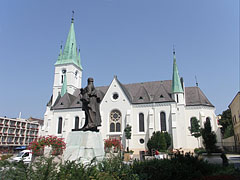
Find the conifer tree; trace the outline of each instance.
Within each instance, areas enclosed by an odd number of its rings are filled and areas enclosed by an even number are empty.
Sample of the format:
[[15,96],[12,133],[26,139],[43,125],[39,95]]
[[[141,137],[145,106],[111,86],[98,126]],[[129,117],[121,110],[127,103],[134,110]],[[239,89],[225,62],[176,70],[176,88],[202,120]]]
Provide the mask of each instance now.
[[201,129],[201,133],[203,140],[203,144],[207,152],[208,153],[215,152],[217,149],[216,144],[217,140],[216,139],[216,135],[212,130],[211,124],[209,119],[208,118],[204,124],[204,128]]

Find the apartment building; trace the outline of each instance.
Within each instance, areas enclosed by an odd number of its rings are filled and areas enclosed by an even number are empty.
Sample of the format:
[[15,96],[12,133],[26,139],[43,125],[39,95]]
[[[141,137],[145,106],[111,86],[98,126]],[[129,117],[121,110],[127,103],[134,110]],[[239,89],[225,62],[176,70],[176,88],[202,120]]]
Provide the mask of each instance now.
[[0,151],[5,149],[12,150],[26,147],[33,141],[37,138],[38,138],[42,122],[41,121],[43,120],[33,118],[25,119],[17,119],[4,117],[0,117]]

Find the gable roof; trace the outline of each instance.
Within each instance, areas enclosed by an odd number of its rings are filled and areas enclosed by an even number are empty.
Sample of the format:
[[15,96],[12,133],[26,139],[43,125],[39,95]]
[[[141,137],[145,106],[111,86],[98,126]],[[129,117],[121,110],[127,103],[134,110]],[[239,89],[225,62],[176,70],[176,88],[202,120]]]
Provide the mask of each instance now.
[[59,96],[58,97],[54,104],[54,105],[50,108],[54,110],[61,109],[76,108],[80,108],[82,107],[82,103],[81,103],[79,95],[78,97],[72,95],[68,93],[65,93],[63,97]]
[[[171,97],[171,89],[172,81],[170,80],[161,81],[145,82],[141,83],[123,84],[116,78],[117,81],[129,100],[131,104],[139,104],[154,103],[175,102]],[[214,107],[204,94],[199,87],[185,87],[186,106],[205,106]],[[61,98],[60,94],[52,107],[53,110],[59,109],[78,108],[82,108],[82,103],[79,98],[81,98],[79,89],[77,89],[73,95],[67,93]],[[95,88],[101,91],[100,92],[104,97],[110,86],[102,86],[100,87]]]
[[[174,101],[171,97],[172,80],[165,80],[163,81],[144,82],[142,83],[122,84],[118,81],[124,91],[129,98],[130,102],[130,103],[134,104],[145,103],[157,103],[170,102],[174,102]],[[185,91],[186,103],[187,106],[193,106],[200,105],[214,107],[204,94],[200,89],[199,87],[185,87]],[[100,87],[95,87],[104,93],[105,95],[107,91],[109,86],[102,86]],[[139,99],[140,95],[143,98]]]

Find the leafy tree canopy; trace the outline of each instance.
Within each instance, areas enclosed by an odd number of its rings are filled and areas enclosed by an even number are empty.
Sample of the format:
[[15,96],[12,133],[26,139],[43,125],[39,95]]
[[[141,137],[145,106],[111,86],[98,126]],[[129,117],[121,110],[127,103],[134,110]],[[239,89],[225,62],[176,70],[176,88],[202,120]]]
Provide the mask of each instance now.
[[219,123],[222,127],[221,128],[221,132],[224,136],[224,138],[226,138],[232,136],[234,134],[233,130],[232,121],[231,110],[229,109],[226,110],[221,113],[223,114],[220,114],[221,118],[219,121]]
[[192,117],[194,118],[191,118],[191,126],[189,128],[191,135],[195,137],[196,138],[200,137],[201,136],[200,127],[200,122],[196,117]]
[[158,132],[154,132],[152,136],[149,140],[147,144],[148,149],[150,152],[154,149],[156,150],[163,151],[167,150],[171,144],[171,137],[167,132],[163,132],[157,131]]
[[124,130],[126,139],[131,139],[131,128],[132,128],[128,123],[126,127]]

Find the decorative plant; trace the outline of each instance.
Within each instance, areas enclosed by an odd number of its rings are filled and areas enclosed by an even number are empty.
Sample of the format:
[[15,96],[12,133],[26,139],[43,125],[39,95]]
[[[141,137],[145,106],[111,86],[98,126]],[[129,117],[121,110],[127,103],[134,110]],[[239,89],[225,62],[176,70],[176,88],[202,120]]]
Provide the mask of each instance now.
[[126,139],[128,140],[128,143],[127,152],[129,152],[129,139],[131,139],[131,128],[132,128],[128,123],[126,127],[124,130]]
[[109,139],[111,138],[104,140],[104,148],[107,153],[110,149],[112,149],[113,147],[114,152],[117,152],[122,148],[121,141],[117,139]]
[[197,137],[198,145],[199,148],[199,138],[201,135],[200,121],[195,117],[194,117],[192,118],[191,119],[191,126],[188,128],[192,136],[194,136],[196,139]]
[[36,155],[42,155],[44,150],[45,146],[48,146],[52,148],[52,155],[57,155],[62,154],[64,149],[66,148],[66,144],[63,140],[63,138],[59,138],[55,136],[48,136],[46,137],[44,136],[37,139],[30,143],[28,149],[32,150],[33,154]]
[[211,124],[209,119],[208,118],[204,124],[204,128],[201,129],[201,133],[203,140],[203,144],[208,154],[209,153],[214,152],[218,150],[217,146],[216,145],[217,139],[216,141],[216,136],[215,132],[212,131]]
[[168,149],[170,147],[171,143],[171,137],[167,132],[163,132],[157,131],[158,132],[153,132],[153,135],[152,136],[148,141],[147,145],[149,152],[152,152],[152,150],[164,151]]

